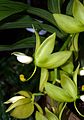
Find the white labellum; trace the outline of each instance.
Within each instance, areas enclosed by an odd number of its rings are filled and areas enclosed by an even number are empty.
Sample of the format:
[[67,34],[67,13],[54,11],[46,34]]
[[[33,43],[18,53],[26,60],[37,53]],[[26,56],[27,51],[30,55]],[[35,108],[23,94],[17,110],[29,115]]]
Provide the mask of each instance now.
[[11,98],[7,101],[3,103],[6,103],[4,104],[14,103],[19,100],[25,98],[24,96],[15,96]]
[[80,98],[84,103],[84,95],[81,95]]
[[32,62],[33,60],[33,58],[24,54],[25,53],[16,52],[11,53],[14,54],[16,57],[17,55],[17,60],[22,63],[28,64]]

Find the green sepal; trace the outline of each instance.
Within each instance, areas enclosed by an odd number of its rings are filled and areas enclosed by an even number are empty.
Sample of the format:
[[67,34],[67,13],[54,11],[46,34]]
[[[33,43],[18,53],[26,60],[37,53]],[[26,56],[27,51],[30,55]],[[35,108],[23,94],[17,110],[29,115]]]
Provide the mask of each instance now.
[[80,21],[78,21],[74,18],[70,16],[62,14],[53,14],[55,20],[60,29],[67,33],[76,33],[84,31],[84,27],[81,22],[80,24]]
[[77,96],[77,90],[76,86],[72,80],[71,81],[71,77],[70,79],[67,75],[63,74],[61,76],[61,85],[63,89],[67,92],[68,92],[68,94],[72,97],[73,97],[74,100],[76,100]]
[[48,120],[44,115],[37,111],[36,110],[36,115],[35,116],[36,120],[40,120],[38,119],[43,120]]
[[84,24],[84,5],[78,0],[74,0],[73,7],[72,12],[73,10],[73,16],[83,24]]
[[53,34],[49,36],[49,37],[44,40],[44,41],[36,51],[35,56],[35,64],[37,65],[38,62],[43,60],[50,54],[51,54],[54,48],[55,43],[56,33],[53,33]]
[[41,44],[40,37],[37,31],[35,30],[36,39],[36,43],[35,54],[40,45]]
[[59,87],[47,82],[45,86],[45,90],[48,95],[53,99],[60,102],[71,102],[75,100],[70,96],[69,95],[65,90]]
[[76,69],[73,74],[73,80],[77,88],[77,77],[79,70],[80,65],[79,63]]
[[11,110],[18,106],[20,106],[24,104],[30,103],[31,101],[32,100],[28,98],[24,98],[22,99],[21,99],[10,105],[8,109],[7,108],[6,112],[12,111]]
[[54,70],[49,71],[49,81],[52,81],[53,83],[57,81],[56,80],[58,76],[58,71],[56,67]]
[[42,109],[38,103],[34,102],[34,104],[37,108],[40,113],[43,114],[43,110]]
[[34,105],[31,101],[29,104],[24,104],[20,106],[18,106],[12,111],[10,115],[16,118],[21,119],[25,119],[32,115],[32,114],[34,111]]
[[70,74],[72,74],[74,67],[72,60],[67,61],[63,66],[62,64],[61,69]]
[[50,12],[55,13],[60,13],[61,12],[60,8],[61,2],[60,0],[48,0],[48,8]]
[[57,116],[51,112],[46,108],[45,107],[46,116],[48,119],[49,120],[59,120]]
[[39,89],[42,93],[44,88],[44,87],[48,79],[49,74],[47,69],[43,68],[41,68],[41,72],[40,81]]
[[71,51],[59,51],[61,52],[57,52],[50,55],[43,61],[39,61],[37,64],[37,66],[42,67],[49,69],[57,68],[58,67],[64,64],[70,57],[72,53]]
[[26,97],[31,98],[32,94],[31,92],[20,90],[22,91],[20,91],[15,94],[19,94]]
[[78,41],[79,33],[77,33],[73,36],[75,37],[72,39],[72,44],[70,48],[71,51],[78,52]]

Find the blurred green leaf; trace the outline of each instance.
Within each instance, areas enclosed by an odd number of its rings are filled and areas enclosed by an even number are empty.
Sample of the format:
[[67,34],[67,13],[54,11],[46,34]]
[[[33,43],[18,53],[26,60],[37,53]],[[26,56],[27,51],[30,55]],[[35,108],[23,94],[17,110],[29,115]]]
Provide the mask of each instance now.
[[56,32],[58,37],[61,38],[62,38],[67,34],[64,34],[59,30],[55,27],[48,24],[41,23],[37,20],[36,19],[32,19],[30,16],[26,15],[24,16],[23,16],[17,20],[13,22],[10,22],[4,23],[1,25],[0,26],[0,30],[7,29],[20,28],[32,28],[32,25],[34,25],[35,29],[39,29],[37,30],[42,29],[43,29],[51,33],[52,33]]
[[71,17],[73,13],[72,12],[73,4],[74,0],[70,0],[68,3],[67,7],[66,8],[66,13],[67,15],[71,15]]
[[0,51],[5,51],[19,49],[24,48],[28,48],[35,47],[35,37],[33,36],[31,37],[25,38],[11,45],[0,45]]
[[21,12],[27,9],[27,5],[23,3],[19,2],[9,1],[10,0],[3,1],[1,0],[0,3],[0,21],[9,16],[13,14]]
[[51,33],[57,32],[56,33],[57,37],[62,38],[66,36],[68,34],[63,33],[58,29],[55,27],[48,24],[39,23],[39,24],[41,27],[42,28],[47,31]]
[[50,12],[55,13],[60,13],[60,0],[48,0],[48,8]]
[[54,25],[56,25],[56,23],[54,19],[52,14],[46,10],[42,9],[29,6],[27,10],[27,12],[40,17],[48,21]]
[[41,23],[35,20],[29,19],[29,17],[25,16],[26,19],[27,17],[27,22],[24,18],[24,21],[21,21],[19,18],[19,21],[12,22],[8,22],[1,25],[0,26],[0,30],[7,29],[20,28],[32,28],[32,26],[33,24],[35,28],[39,30],[42,29],[46,30],[48,32],[52,33],[56,32],[58,37],[61,38],[65,37],[67,35],[65,34],[64,34],[59,30],[55,27],[50,25]]
[[27,28],[30,27],[28,28],[32,27],[33,24],[34,26],[34,27],[39,29],[40,27],[39,26],[39,22],[31,18],[30,16],[26,15],[13,22],[10,22],[4,23],[1,25],[0,26],[0,30],[7,29],[20,28]]

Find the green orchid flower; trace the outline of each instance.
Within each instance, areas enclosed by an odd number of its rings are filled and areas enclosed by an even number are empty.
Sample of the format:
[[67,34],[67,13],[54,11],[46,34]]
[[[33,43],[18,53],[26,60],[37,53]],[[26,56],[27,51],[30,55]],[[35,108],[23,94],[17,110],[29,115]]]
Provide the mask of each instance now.
[[[46,39],[44,41],[41,45],[40,44],[36,50],[34,58],[34,62],[36,66],[43,68],[49,69],[53,69],[60,66],[66,62],[70,57],[72,53],[71,51],[61,51],[53,53],[52,54],[55,44],[56,33],[54,33],[51,35]],[[38,44],[38,41],[40,40],[36,40],[36,44]]]

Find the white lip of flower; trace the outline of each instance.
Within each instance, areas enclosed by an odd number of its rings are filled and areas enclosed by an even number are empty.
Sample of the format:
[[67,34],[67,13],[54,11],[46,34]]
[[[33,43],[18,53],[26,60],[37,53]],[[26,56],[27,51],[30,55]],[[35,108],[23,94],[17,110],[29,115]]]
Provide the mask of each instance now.
[[81,95],[80,98],[84,103],[84,95]]
[[25,98],[24,96],[15,96],[11,98],[5,102],[3,103],[5,104],[14,103],[19,100]]
[[82,67],[79,72],[80,76],[84,76],[84,67]]
[[17,56],[17,60],[22,63],[28,64],[32,62],[33,60],[33,58],[24,54],[25,53],[17,52],[13,52],[12,54],[16,56]]

